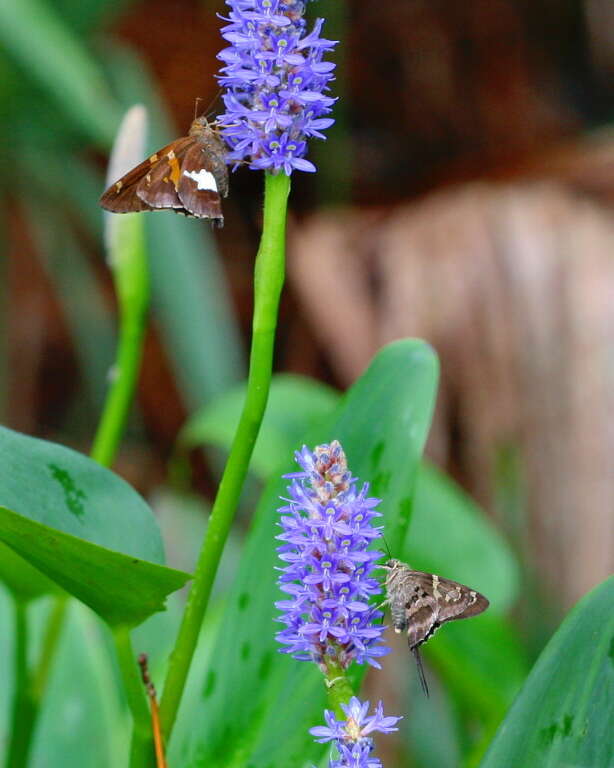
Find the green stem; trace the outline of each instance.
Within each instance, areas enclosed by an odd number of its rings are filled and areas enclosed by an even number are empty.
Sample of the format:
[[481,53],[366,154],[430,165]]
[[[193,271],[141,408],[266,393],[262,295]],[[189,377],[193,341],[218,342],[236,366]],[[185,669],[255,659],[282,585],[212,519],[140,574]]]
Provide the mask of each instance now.
[[136,656],[133,650],[129,629],[125,627],[118,627],[113,630],[113,636],[119,665],[129,706],[134,718],[134,730],[142,736],[149,735],[151,731],[151,724],[149,708],[144,692],[144,688],[137,662]]
[[15,597],[15,679],[10,732],[10,743],[6,763],[6,768],[26,768],[35,722],[36,707],[32,694],[27,662],[28,632],[26,609],[26,603]]
[[149,706],[144,693],[144,687],[131,641],[129,629],[125,626],[113,629],[113,638],[127,701],[133,717],[133,727],[130,754],[130,768],[151,768],[155,761],[153,738]]
[[275,175],[265,174],[264,216],[262,237],[256,259],[254,282],[254,305],[250,362],[246,398],[239,423],[213,506],[181,625],[169,666],[160,706],[161,724],[167,742],[173,727],[222,552],[235,515],[238,502],[267,402],[272,371],[273,353],[279,301],[285,274],[285,237],[287,202],[290,189],[290,178],[284,174]]
[[32,684],[33,695],[38,705],[41,702],[47,685],[52,663],[56,653],[65,619],[68,606],[68,596],[60,595],[54,599],[46,625],[42,648],[36,669],[33,675]]
[[346,716],[341,708],[341,704],[348,704],[354,692],[350,682],[346,676],[342,667],[335,661],[327,656],[326,661],[327,671],[325,675],[328,702],[329,708],[333,710],[337,716],[345,719]]

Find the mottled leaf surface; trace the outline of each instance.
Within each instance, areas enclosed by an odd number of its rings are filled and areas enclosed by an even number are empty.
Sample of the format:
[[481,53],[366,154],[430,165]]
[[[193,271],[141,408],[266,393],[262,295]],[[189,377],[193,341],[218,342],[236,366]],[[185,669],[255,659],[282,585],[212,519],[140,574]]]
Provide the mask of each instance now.
[[569,768],[583,766],[594,768],[612,768],[614,752],[614,730],[612,723],[614,704],[614,575],[586,595],[568,615],[541,654],[507,716],[500,727],[480,768],[517,768],[521,766],[538,766],[542,768]]

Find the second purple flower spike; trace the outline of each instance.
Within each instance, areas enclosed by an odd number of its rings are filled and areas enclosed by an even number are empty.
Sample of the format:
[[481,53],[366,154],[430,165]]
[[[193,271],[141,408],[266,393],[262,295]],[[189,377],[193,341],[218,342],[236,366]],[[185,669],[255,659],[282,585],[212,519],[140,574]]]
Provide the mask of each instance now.
[[390,651],[380,643],[384,628],[379,622],[383,614],[367,602],[382,591],[372,573],[382,553],[368,548],[372,541],[381,536],[380,528],[373,526],[373,520],[381,514],[375,510],[380,500],[369,497],[367,482],[358,491],[356,479],[351,477],[344,452],[338,441],[318,446],[312,453],[305,447],[295,455],[302,471],[286,475],[291,481],[287,503],[280,508],[282,532],[277,538],[284,542],[278,549],[280,559],[287,564],[280,569],[279,586],[291,598],[275,604],[284,613],[277,619],[287,626],[275,636],[285,647],[281,650],[300,660],[315,661],[326,674],[328,657],[345,669],[353,660],[379,667],[377,659]]

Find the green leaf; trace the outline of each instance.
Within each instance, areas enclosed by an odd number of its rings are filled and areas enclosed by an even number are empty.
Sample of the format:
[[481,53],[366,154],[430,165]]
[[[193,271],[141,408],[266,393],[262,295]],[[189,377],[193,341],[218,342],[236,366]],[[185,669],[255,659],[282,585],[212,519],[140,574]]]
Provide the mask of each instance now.
[[519,593],[519,567],[514,555],[502,536],[474,501],[446,475],[431,464],[424,462],[418,474],[411,526],[403,550],[403,556],[415,568],[440,575],[468,585],[484,593],[490,601],[489,613],[503,614],[508,611]]
[[[53,663],[48,686],[44,696],[32,746],[31,768],[101,768],[105,766],[121,766],[120,757],[128,753],[130,717],[126,709],[122,707],[115,675],[115,661],[113,652],[103,635],[103,628],[95,616],[83,606],[73,601],[69,605],[68,617],[62,633],[62,639]],[[40,633],[44,628],[42,611],[36,610]]]
[[614,705],[614,575],[587,594],[567,616],[540,656],[506,718],[498,731],[480,768],[517,768],[521,766],[539,766],[543,768],[561,768],[565,766],[589,766],[593,768],[611,768],[614,751],[614,730],[611,725]]
[[140,496],[123,480],[83,455],[58,445],[26,436],[0,427],[0,461],[3,471],[0,481],[0,539],[45,575],[90,606],[111,624],[138,624],[154,611],[163,610],[165,595],[183,586],[189,575],[163,567],[163,549],[159,530],[151,512]]
[[17,553],[72,595],[90,607],[112,626],[136,626],[153,613],[164,610],[166,596],[180,588],[191,578],[188,574],[101,547],[31,520],[0,506],[0,538]]
[[[110,643],[104,642],[99,622],[87,608],[71,601],[57,656],[53,663],[49,684],[42,701],[40,716],[35,733],[29,765],[33,768],[99,768],[117,764],[118,755],[125,754],[128,748],[130,719],[121,709],[115,677]],[[0,634],[0,688],[0,765],[4,765],[5,752],[8,741],[9,715],[13,694],[12,639],[13,610],[8,595],[0,585],[0,625],[4,629]],[[41,600],[28,608],[32,656],[38,658],[50,606],[50,600]]]
[[[273,377],[266,411],[250,463],[250,469],[263,479],[268,479],[288,456],[293,448],[297,448],[305,437],[323,417],[331,412],[339,400],[339,394],[331,388],[314,380],[297,375],[281,374]],[[236,429],[245,397],[246,385],[242,383],[201,409],[186,423],[179,436],[179,445],[187,449],[206,444],[211,444],[229,450]]]
[[[201,693],[188,717],[179,723],[171,744],[169,762],[191,768],[202,767],[251,768],[302,766],[309,757],[317,759],[323,748],[314,746],[307,728],[321,721],[326,700],[322,677],[315,665],[297,662],[279,653],[274,634],[276,630],[274,601],[282,597],[275,583],[276,547],[279,495],[284,495],[287,481],[273,477],[262,495],[229,599],[206,678],[190,681]],[[409,520],[415,474],[431,419],[437,380],[437,362],[432,349],[420,341],[400,340],[381,350],[363,375],[348,392],[330,418],[305,441],[309,446],[339,438],[346,452],[352,473],[363,481],[371,481],[372,494],[383,497],[382,510],[391,547],[402,540]],[[291,456],[287,456],[287,471],[293,469]]]
[[4,544],[0,543],[0,579],[17,598],[23,601],[29,601],[47,594],[59,592],[60,588],[11,549]]
[[117,104],[113,101],[97,64],[50,4],[41,0],[20,0],[16,3],[8,0],[0,0],[0,38],[5,48],[19,63],[24,72],[34,81],[44,86],[45,90],[74,122],[87,132],[91,139],[103,146],[110,144],[119,116]]
[[21,434],[0,426],[0,463],[3,469],[0,479],[0,504],[27,518],[47,525],[104,547],[158,563],[164,563],[163,546],[157,525],[147,504],[125,481],[82,454],[60,445]]

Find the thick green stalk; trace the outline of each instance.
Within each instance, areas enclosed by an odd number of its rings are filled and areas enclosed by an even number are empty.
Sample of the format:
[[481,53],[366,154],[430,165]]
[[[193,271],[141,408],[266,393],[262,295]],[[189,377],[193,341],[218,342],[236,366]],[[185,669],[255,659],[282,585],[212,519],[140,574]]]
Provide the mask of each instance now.
[[341,708],[341,704],[348,704],[354,693],[350,682],[345,675],[345,670],[335,661],[328,657],[326,659],[327,672],[325,676],[325,680],[327,691],[328,704],[329,708],[335,712],[336,716],[345,719],[346,716]]
[[15,650],[14,654],[15,668],[13,703],[10,728],[10,741],[6,764],[6,768],[25,768],[27,764],[33,730],[34,730],[36,705],[33,698],[27,662],[27,652],[28,642],[27,603],[19,598],[15,598]]
[[173,727],[222,552],[235,515],[253,449],[265,411],[271,378],[274,344],[279,302],[285,274],[285,239],[287,200],[290,188],[290,178],[282,173],[278,175],[266,174],[263,231],[255,265],[254,288],[254,306],[250,362],[246,398],[239,423],[213,506],[181,625],[169,666],[160,706],[162,728],[167,741]]

